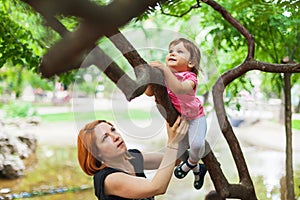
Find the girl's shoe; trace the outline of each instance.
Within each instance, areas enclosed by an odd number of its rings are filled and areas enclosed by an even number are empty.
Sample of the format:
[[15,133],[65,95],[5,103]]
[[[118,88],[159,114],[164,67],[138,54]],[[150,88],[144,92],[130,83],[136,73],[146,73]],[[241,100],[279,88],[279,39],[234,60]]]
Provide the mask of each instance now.
[[182,166],[185,164],[191,169],[195,168],[198,165],[196,164],[197,165],[192,165],[188,163],[188,160],[187,160],[183,162],[177,166],[176,167],[174,171],[175,178],[176,176],[178,179],[182,179],[183,178],[187,175],[190,170],[186,172],[187,171],[182,170]]
[[199,180],[196,181],[195,179],[194,183],[194,188],[198,190],[201,189],[202,185],[203,187],[204,179],[205,175],[207,171],[206,165],[202,164],[199,164],[199,172],[193,172],[196,177],[198,175],[199,176]]

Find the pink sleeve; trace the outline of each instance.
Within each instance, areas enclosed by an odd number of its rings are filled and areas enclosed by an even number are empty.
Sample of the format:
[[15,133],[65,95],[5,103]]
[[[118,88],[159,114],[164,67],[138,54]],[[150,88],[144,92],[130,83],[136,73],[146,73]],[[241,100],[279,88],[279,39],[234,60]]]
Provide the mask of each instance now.
[[198,83],[197,76],[196,74],[192,72],[187,72],[189,73],[184,74],[183,81],[188,80],[190,80],[194,82],[196,88]]

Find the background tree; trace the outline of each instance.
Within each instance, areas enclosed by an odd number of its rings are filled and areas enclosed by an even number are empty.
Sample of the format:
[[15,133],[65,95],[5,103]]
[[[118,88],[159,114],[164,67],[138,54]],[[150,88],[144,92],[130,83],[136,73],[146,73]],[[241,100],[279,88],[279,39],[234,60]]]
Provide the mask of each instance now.
[[[86,1],[64,1],[64,5],[57,1],[45,1],[29,0],[24,2],[26,2],[43,15],[49,25],[63,37],[53,45],[51,47],[43,57],[40,67],[43,77],[49,77],[78,68],[85,55],[91,49],[95,47],[98,40],[103,36],[110,36],[118,34],[119,38],[110,38],[116,47],[121,51],[132,66],[134,67],[137,80],[135,81],[125,75],[127,74],[98,47],[92,56],[91,63],[97,65],[123,92],[129,101],[143,93],[145,86],[150,82],[148,74],[152,79],[156,78],[158,83],[162,78],[160,72],[152,69],[148,67],[146,62],[142,59],[130,43],[118,32],[118,28],[125,25],[133,18],[140,15],[145,11],[149,12],[159,8],[164,13],[170,14],[175,11],[178,16],[184,17],[186,13],[200,7],[200,1],[150,1],[144,2],[133,0],[114,1],[109,4],[96,4]],[[254,189],[241,149],[227,118],[224,106],[223,93],[225,89],[230,84],[237,78],[241,77],[251,70],[259,70],[264,72],[281,73],[290,73],[299,72],[299,64],[271,64],[267,62],[262,62],[254,58],[255,52],[253,36],[248,31],[235,17],[240,15],[231,15],[219,4],[211,0],[203,2],[208,5],[220,14],[226,20],[225,25],[212,41],[220,38],[219,45],[223,45],[225,49],[223,53],[236,46],[236,55],[245,55],[235,57],[230,69],[224,70],[222,75],[218,78],[213,88],[214,103],[221,129],[228,143],[237,166],[240,179],[240,183],[236,184],[229,184],[211,150],[203,160],[208,168],[218,194],[219,198],[257,199]],[[168,100],[165,90],[159,83],[156,92],[159,108],[165,108],[166,113],[160,110],[166,119],[171,123],[178,114]],[[78,28],[71,32],[64,26],[57,16],[71,16],[80,17]],[[126,77],[123,85],[118,85],[118,81],[122,77]],[[104,64],[103,61],[111,63],[107,68],[103,69]],[[228,32],[229,42],[222,38]],[[129,11],[125,13],[119,11],[120,7]],[[210,22],[214,22],[221,19],[219,14],[218,17]],[[119,13],[115,16],[111,16],[111,13]],[[66,54],[58,55],[62,50]],[[233,8],[227,7],[228,11]],[[93,59],[94,55],[98,59]],[[102,58],[100,63],[98,58]],[[244,50],[245,54],[241,54]]]

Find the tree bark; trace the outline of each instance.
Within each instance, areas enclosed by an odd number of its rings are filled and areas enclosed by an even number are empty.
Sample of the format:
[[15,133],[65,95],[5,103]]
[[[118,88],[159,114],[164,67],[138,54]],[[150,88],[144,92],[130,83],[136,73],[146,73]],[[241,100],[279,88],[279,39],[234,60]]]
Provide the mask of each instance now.
[[294,184],[293,173],[293,158],[292,137],[292,123],[291,119],[292,115],[291,106],[291,74],[289,73],[284,73],[284,81],[285,111],[285,121],[286,141],[286,185],[286,189],[287,193],[286,194],[286,198],[289,200],[295,200]]

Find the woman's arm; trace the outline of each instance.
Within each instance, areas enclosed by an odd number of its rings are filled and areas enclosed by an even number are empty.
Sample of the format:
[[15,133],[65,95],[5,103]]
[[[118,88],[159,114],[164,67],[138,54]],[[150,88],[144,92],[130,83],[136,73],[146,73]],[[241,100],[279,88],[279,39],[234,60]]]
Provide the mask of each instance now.
[[145,198],[162,194],[166,192],[169,182],[172,176],[175,163],[177,155],[179,141],[184,137],[188,129],[188,124],[186,120],[182,120],[179,126],[180,118],[179,116],[172,128],[167,125],[168,135],[168,144],[161,163],[159,168],[151,181],[144,178],[132,176],[124,173],[114,173],[107,176],[105,180],[105,193],[108,195],[114,195],[126,198]]
[[147,170],[151,170],[158,169],[160,165],[164,155],[164,153],[158,153],[160,152],[152,153],[146,153],[142,152],[142,153],[144,160],[144,169]]
[[[165,154],[161,152],[152,153],[148,153],[142,152],[143,157],[144,161],[144,169],[147,170],[151,170],[158,169],[160,165],[164,155]],[[177,159],[174,166],[177,166],[182,161],[179,159]]]

